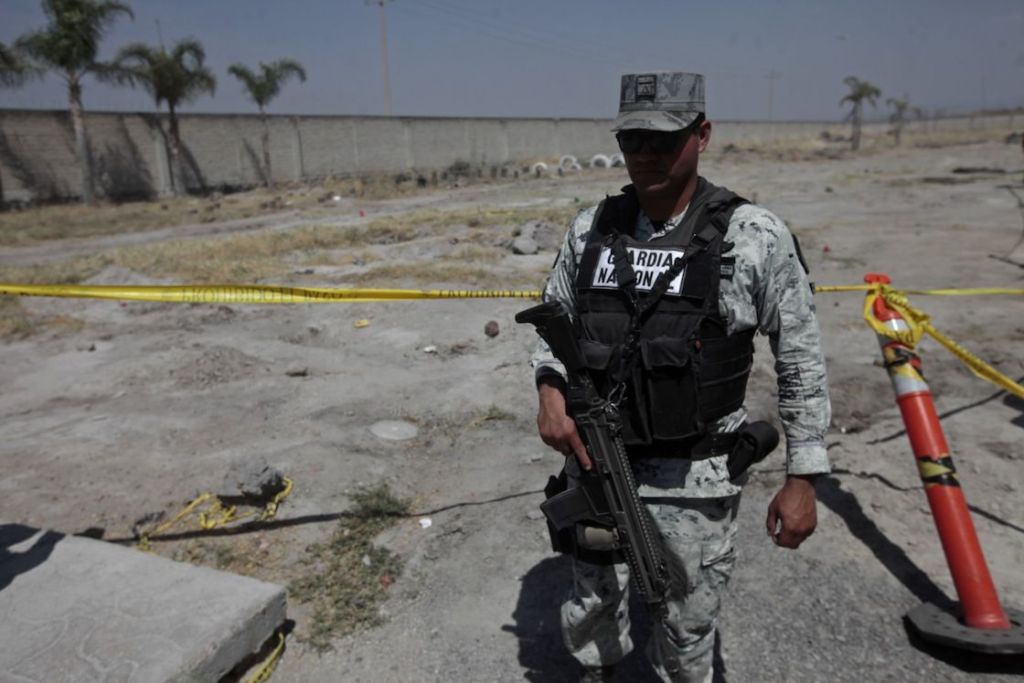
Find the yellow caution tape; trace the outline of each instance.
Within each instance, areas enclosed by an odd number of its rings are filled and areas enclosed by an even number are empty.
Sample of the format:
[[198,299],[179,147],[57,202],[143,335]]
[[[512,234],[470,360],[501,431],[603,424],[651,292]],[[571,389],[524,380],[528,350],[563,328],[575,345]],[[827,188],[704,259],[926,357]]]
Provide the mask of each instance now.
[[402,300],[488,298],[540,298],[542,292],[534,290],[420,290],[398,289],[355,289],[275,286],[269,285],[178,285],[156,286],[80,285],[42,285],[0,284],[0,295],[87,298],[176,303],[250,304],[348,303],[380,302]]
[[980,288],[932,289],[918,290],[914,289],[900,290],[893,290],[889,285],[862,284],[858,285],[814,285],[814,292],[837,292],[872,291],[881,286],[887,287],[892,291],[899,291],[905,294],[922,295],[949,296],[1003,295],[1024,295],[1024,289],[1004,288]]
[[[540,290],[421,290],[399,289],[356,289],[251,285],[118,286],[114,285],[34,285],[0,284],[0,295],[88,298],[178,303],[253,304],[331,303],[335,302],[364,303],[406,300],[484,298],[519,298],[540,299]],[[1018,396],[1024,397],[1024,388],[986,364],[957,343],[934,328],[926,314],[910,305],[906,298],[906,294],[947,296],[1000,295],[1024,295],[1024,289],[1006,288],[979,288],[912,290],[896,290],[885,284],[815,286],[815,291],[819,293],[861,291],[869,292],[865,305],[865,320],[878,332],[913,347],[925,332],[930,335],[968,366],[975,374]],[[909,331],[897,333],[873,318],[871,309],[874,299],[880,296],[908,321]],[[359,320],[355,325],[364,328],[369,321]]]
[[199,511],[197,517],[200,528],[204,530],[210,530],[253,517],[259,516],[260,521],[274,518],[280,505],[292,492],[294,482],[286,477],[284,481],[284,488],[269,501],[262,510],[255,510],[239,515],[236,506],[224,504],[215,493],[208,492],[200,494],[173,518],[151,531],[140,534],[138,546],[141,550],[151,551],[151,537],[160,535],[172,528],[209,502],[208,507]]
[[245,683],[266,683],[270,678],[283,652],[285,644],[285,637],[284,632],[278,632],[279,641],[267,659],[253,674]]
[[[863,312],[866,323],[878,334],[895,340],[911,348],[915,347],[924,334],[928,334],[960,360],[977,376],[1019,397],[1024,398],[1024,387],[990,366],[965,348],[935,328],[931,323],[928,315],[910,304],[907,295],[911,294],[949,296],[968,295],[1024,295],[1024,289],[991,288],[914,290],[897,290],[886,284],[874,283],[861,285],[831,286],[815,287],[815,292],[867,291]],[[895,330],[875,317],[873,311],[874,302],[879,298],[883,299],[888,306],[899,313],[907,323],[907,330]]]
[[900,290],[906,294],[923,295],[948,296],[964,296],[987,295],[1024,295],[1024,289],[1000,288],[965,288],[959,289]]

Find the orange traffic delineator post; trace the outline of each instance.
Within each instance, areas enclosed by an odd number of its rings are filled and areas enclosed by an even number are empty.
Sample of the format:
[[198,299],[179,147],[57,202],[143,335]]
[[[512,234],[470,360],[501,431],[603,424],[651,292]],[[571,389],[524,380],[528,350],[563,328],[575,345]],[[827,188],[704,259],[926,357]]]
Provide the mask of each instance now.
[[[924,604],[906,614],[909,624],[924,640],[989,654],[1024,654],[1024,612],[1002,606],[986,563],[929,388],[923,377],[921,360],[913,347],[891,337],[878,334],[879,343],[917,463],[919,472],[959,599],[960,615],[950,614],[933,604]],[[895,333],[905,333],[909,328],[907,321],[881,297],[876,297],[871,311],[879,322]],[[870,274],[865,277],[867,283],[888,285],[892,281],[884,274]]]

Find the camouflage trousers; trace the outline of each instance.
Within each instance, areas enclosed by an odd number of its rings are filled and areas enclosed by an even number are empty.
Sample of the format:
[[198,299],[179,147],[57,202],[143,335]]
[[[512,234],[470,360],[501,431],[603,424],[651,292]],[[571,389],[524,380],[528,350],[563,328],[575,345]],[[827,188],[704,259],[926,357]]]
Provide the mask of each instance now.
[[[644,497],[644,501],[664,540],[666,549],[680,559],[686,571],[686,586],[674,586],[665,616],[656,622],[646,649],[646,655],[663,681],[697,683],[712,680],[712,666],[717,617],[721,599],[735,562],[736,517],[740,498],[739,494],[722,498]],[[563,635],[569,651],[584,667],[615,664],[633,649],[628,608],[629,572],[627,565],[594,565],[574,558],[574,578],[571,593],[560,609]]]

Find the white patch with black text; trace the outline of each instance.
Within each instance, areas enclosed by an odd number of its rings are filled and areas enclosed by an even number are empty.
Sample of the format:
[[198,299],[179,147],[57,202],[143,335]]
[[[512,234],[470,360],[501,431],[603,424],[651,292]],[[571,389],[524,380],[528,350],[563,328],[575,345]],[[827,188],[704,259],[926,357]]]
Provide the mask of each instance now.
[[[675,260],[682,257],[684,252],[680,249],[659,249],[632,247],[627,247],[629,258],[636,276],[636,287],[638,291],[650,291],[660,275],[671,267]],[[594,288],[617,289],[618,285],[615,273],[614,257],[609,247],[604,247],[601,252],[591,285]],[[665,294],[678,296],[681,292],[686,269],[672,280]]]
[[657,97],[657,75],[653,74],[637,75],[635,86],[635,101],[649,101],[654,102]]

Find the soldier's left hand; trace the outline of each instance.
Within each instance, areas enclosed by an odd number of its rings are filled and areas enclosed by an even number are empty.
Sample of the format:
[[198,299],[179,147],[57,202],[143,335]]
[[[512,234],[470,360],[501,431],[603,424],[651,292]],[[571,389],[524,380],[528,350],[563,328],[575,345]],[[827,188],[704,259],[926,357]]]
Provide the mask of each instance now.
[[768,506],[767,525],[768,534],[777,545],[795,550],[815,530],[817,521],[816,512],[816,500],[813,477],[792,475],[787,478],[786,484],[776,495]]

